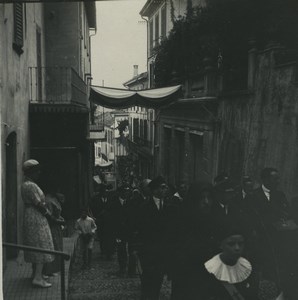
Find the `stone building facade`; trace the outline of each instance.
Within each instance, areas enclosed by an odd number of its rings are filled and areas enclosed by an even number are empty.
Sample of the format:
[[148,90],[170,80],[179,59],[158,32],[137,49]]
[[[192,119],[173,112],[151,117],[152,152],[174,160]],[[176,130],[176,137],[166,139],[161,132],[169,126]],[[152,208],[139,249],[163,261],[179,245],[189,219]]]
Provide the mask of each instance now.
[[1,195],[2,203],[2,236],[4,241],[15,243],[22,243],[22,225],[23,221],[22,217],[23,205],[20,193],[20,187],[23,180],[22,169],[23,162],[30,157],[29,128],[29,108],[30,88],[28,67],[37,63],[38,51],[44,52],[45,44],[42,38],[37,47],[37,33],[44,30],[43,13],[43,5],[40,3],[14,3],[6,4],[2,3],[0,6],[0,20],[1,24],[0,29],[0,53],[1,69],[0,73],[1,125],[1,148],[2,191]]
[[[195,73],[186,73],[187,77],[181,80],[172,76],[173,84],[183,83],[183,96],[173,104],[156,112],[155,166],[159,166],[155,174],[161,173],[168,179],[169,183],[174,184],[180,181],[190,182],[207,177],[211,180],[221,172],[228,172],[238,184],[242,175],[250,175],[258,184],[260,181],[259,174],[262,168],[270,166],[279,169],[281,177],[281,187],[286,193],[290,201],[297,198],[297,190],[295,179],[297,172],[297,131],[296,100],[298,95],[297,84],[297,63],[298,53],[297,48],[291,48],[279,41],[265,39],[256,41],[252,36],[247,39],[247,47],[238,50],[243,54],[242,68],[233,74],[223,73],[220,68],[220,62],[222,58],[219,51],[218,56],[214,61],[207,55],[203,60],[203,66]],[[165,1],[155,2],[147,1],[141,13],[151,19],[153,12],[166,3]],[[269,16],[266,20],[271,31],[278,27],[270,26]],[[154,67],[149,77],[154,79]],[[150,55],[147,60],[154,63]]]
[[66,218],[76,217],[78,212],[69,208],[82,206],[88,200],[92,187],[90,178],[94,159],[91,145],[88,139],[90,113],[88,97],[90,82],[91,68],[90,35],[96,29],[95,8],[95,2],[49,3],[38,2],[28,3],[17,2],[0,4],[0,18],[1,24],[0,33],[0,56],[1,66],[0,81],[1,117],[2,205],[3,241],[22,244],[23,205],[20,193],[20,187],[23,180],[22,163],[29,158],[34,158],[40,161],[43,167],[43,186],[55,181],[65,195],[68,202],[64,208]]

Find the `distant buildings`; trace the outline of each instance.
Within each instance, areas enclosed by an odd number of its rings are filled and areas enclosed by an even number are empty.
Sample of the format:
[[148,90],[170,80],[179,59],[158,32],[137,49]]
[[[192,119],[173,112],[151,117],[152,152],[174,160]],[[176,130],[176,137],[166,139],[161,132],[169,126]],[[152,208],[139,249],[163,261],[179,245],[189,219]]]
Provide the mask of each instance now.
[[[128,138],[128,144],[129,152],[133,154],[133,160],[135,161],[136,169],[136,173],[140,176],[144,178],[149,178],[153,176],[154,170],[153,166],[154,128],[154,110],[143,107],[134,106],[127,109],[129,116],[129,130],[130,134]],[[142,73],[138,75],[138,66],[134,64],[134,74],[133,78],[122,84],[130,90],[142,90],[147,89],[149,85],[149,81],[147,76],[147,72]]]
[[128,89],[131,90],[143,90],[148,88],[148,76],[147,72],[144,72],[140,74],[138,74],[138,65],[134,65],[134,77],[122,84]]
[[98,136],[95,143],[95,165],[104,168],[106,167],[108,162],[113,162],[113,169],[115,172],[115,163],[118,157],[127,156],[127,140],[129,136],[129,126],[125,127],[122,132],[119,132],[119,126],[121,122],[128,121],[128,113],[124,111],[116,110],[105,113],[105,116],[110,115],[111,119],[104,121],[102,130],[103,131],[99,133],[103,136]]

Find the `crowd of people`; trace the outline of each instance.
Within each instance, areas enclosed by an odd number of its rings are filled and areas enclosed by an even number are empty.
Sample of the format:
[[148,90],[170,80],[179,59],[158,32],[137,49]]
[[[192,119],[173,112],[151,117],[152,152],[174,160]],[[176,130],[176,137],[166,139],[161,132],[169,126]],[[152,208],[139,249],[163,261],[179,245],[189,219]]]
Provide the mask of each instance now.
[[261,173],[261,181],[255,190],[256,183],[248,176],[244,176],[239,183],[233,182],[226,173],[218,175],[212,183],[205,181],[192,183],[189,187],[185,182],[179,183],[176,188],[169,186],[162,176],[141,180],[139,185],[133,187],[124,182],[116,191],[109,191],[105,183],[101,184],[98,192],[91,201],[89,213],[96,222],[101,254],[109,261],[116,250],[119,267],[118,276],[141,276],[141,299],[158,299],[165,275],[171,282],[171,300],[200,299],[205,300],[246,299],[250,300],[297,299],[298,261],[297,257],[298,243],[298,234],[295,215],[288,202],[284,193],[278,190],[279,174],[275,168],[265,168]]
[[[134,186],[124,182],[114,191],[102,180],[97,191],[87,208],[82,211],[80,218],[76,221],[75,228],[80,234],[83,247],[83,267],[88,269],[92,264],[92,251],[96,237],[99,241],[101,257],[111,261],[116,252],[119,266],[118,277],[141,277],[141,300],[158,300],[164,278],[171,280],[171,300],[243,300],[297,300],[298,290],[298,232],[296,206],[289,204],[283,192],[278,189],[279,181],[278,169],[264,168],[260,175],[261,180],[258,185],[248,176],[244,176],[239,183],[231,180],[227,174],[219,174],[212,182],[204,181],[195,182],[188,186],[187,182],[179,182],[176,187],[171,186],[160,176],[153,179],[140,180],[138,185],[134,180]],[[62,231],[65,221],[61,215],[62,205],[65,199],[55,184],[48,183],[43,192],[37,183],[41,172],[38,161],[31,159],[24,163],[23,167],[25,178],[21,191],[25,206],[24,219],[24,243],[29,246],[51,250],[63,251]],[[49,254],[25,251],[25,261],[32,263],[32,285],[47,288],[52,285],[46,280],[48,276],[55,276],[59,270],[59,257]]]

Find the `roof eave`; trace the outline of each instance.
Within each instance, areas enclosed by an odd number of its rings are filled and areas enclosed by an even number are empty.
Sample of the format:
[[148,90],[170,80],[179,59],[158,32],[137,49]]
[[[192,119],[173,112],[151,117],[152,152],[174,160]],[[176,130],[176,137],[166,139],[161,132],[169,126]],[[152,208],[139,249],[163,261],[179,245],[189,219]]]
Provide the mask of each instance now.
[[141,10],[139,14],[142,16],[148,17],[150,14],[150,9],[152,5],[154,2],[154,0],[147,0],[147,1]]

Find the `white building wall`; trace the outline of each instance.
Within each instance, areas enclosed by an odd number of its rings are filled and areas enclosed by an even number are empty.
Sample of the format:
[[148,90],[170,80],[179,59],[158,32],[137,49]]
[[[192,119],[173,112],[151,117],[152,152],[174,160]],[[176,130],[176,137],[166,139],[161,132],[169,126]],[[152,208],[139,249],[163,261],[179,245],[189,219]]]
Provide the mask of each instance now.
[[[1,64],[0,73],[1,132],[1,139],[2,149],[1,154],[2,166],[2,203],[5,210],[6,188],[6,140],[9,135],[14,132],[16,133],[17,143],[16,149],[17,171],[17,202],[16,221],[18,229],[17,239],[19,243],[22,243],[22,226],[23,220],[22,218],[23,204],[20,193],[20,187],[23,180],[22,167],[23,162],[30,157],[29,148],[29,92],[29,66],[36,66],[36,61],[37,57],[36,52],[36,29],[39,28],[41,33],[41,52],[44,53],[44,35],[43,12],[43,3],[26,3],[23,7],[23,18],[24,22],[23,27],[23,36],[24,40],[23,53],[19,54],[14,51],[12,46],[14,29],[13,4],[0,4],[0,60]],[[42,58],[44,61],[44,54]]]

